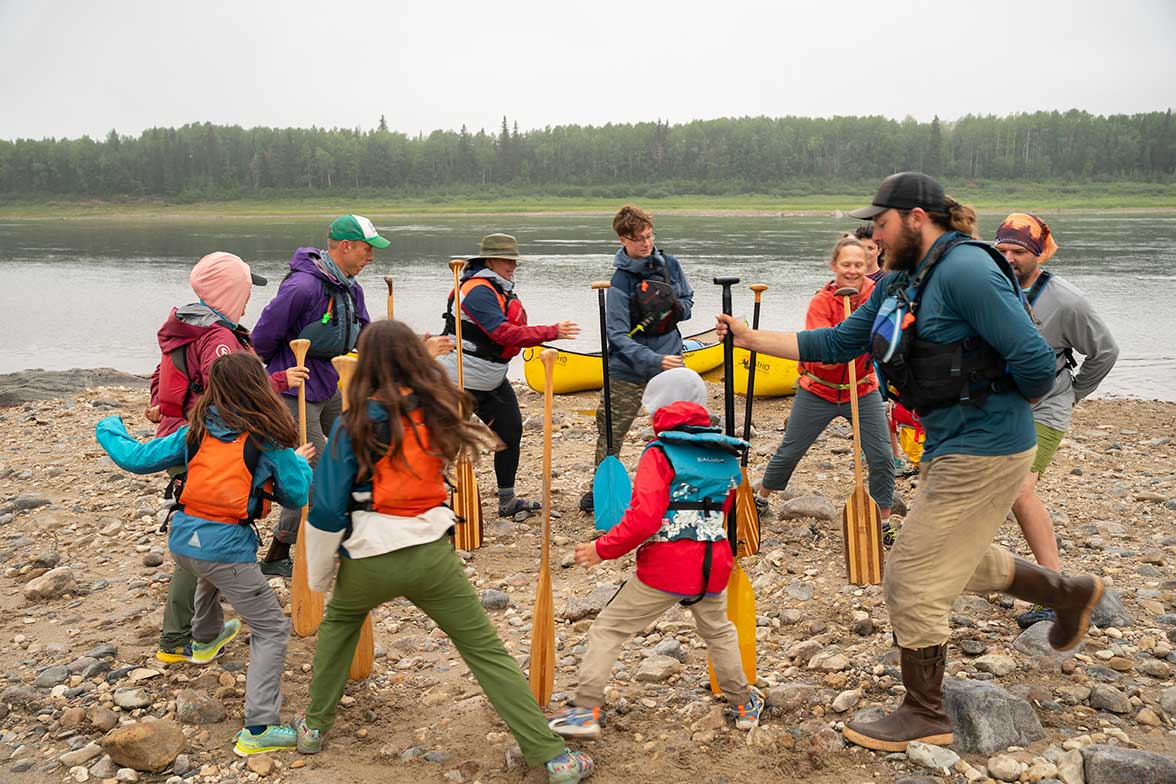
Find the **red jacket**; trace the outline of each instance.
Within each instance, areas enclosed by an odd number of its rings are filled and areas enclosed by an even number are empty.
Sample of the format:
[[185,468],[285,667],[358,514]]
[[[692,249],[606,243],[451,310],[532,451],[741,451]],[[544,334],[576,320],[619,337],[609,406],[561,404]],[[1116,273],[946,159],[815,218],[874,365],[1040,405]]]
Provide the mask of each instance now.
[[[849,402],[849,375],[847,364],[827,364],[815,362],[804,362],[799,365],[800,378],[799,383],[802,388],[830,402],[837,403]],[[845,320],[843,298],[833,296],[838,287],[833,280],[816,293],[810,302],[806,317],[806,330],[833,327]],[[863,354],[856,359],[857,386],[859,398],[877,389],[878,383],[868,354]],[[855,296],[850,298],[851,312],[856,309],[869,298],[875,285],[874,281],[863,277],[862,290]]]
[[[204,325],[186,322],[177,318],[177,309],[173,309],[168,318],[157,333],[158,341],[162,354],[168,354],[181,346],[185,348],[185,358],[189,376],[197,380],[202,387],[207,387],[210,364],[218,357],[225,354],[253,350],[248,330],[243,327],[232,330],[220,323]],[[196,400],[196,396],[189,396],[185,402],[184,417],[164,416],[157,425],[156,438],[172,434],[187,423],[186,415]],[[160,366],[156,366],[151,377],[150,388],[150,406],[158,406],[160,391]],[[289,389],[285,372],[281,370],[270,375],[271,386],[279,394]]]
[[[674,476],[671,465],[660,449],[647,449],[642,456],[636,472],[630,506],[618,524],[606,534],[595,541],[597,553],[604,559],[617,559],[637,548],[637,578],[648,587],[683,596],[695,596],[700,592],[703,560],[706,549],[712,547],[712,563],[707,593],[718,593],[725,589],[734,562],[728,541],[707,542],[684,540],[669,542],[647,542],[659,529],[670,502],[669,489]],[[682,425],[710,426],[710,413],[702,406],[688,402],[677,402],[659,409],[653,415],[654,433]],[[734,496],[733,491],[725,503],[724,512],[730,512]]]

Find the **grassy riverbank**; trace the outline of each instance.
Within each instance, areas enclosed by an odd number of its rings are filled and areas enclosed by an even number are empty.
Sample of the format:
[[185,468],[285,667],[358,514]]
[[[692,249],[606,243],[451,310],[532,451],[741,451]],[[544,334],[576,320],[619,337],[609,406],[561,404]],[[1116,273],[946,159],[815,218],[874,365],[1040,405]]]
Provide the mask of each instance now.
[[[161,199],[0,201],[0,219],[129,219],[170,217],[186,219],[320,216],[346,209],[372,216],[423,215],[610,213],[627,200],[637,202],[660,214],[674,213],[704,215],[745,214],[749,215],[824,214],[856,208],[871,195],[877,183],[863,184],[852,192],[829,194],[778,193],[709,195],[701,194],[668,195],[655,187],[637,186],[630,190],[610,186],[607,195],[560,196],[537,193],[438,194],[410,195],[365,192],[302,197],[285,194],[274,197],[200,201],[170,201]],[[1129,210],[1176,210],[1176,184],[1120,182],[1076,185],[1001,182],[976,184],[948,190],[957,198],[984,211]]]

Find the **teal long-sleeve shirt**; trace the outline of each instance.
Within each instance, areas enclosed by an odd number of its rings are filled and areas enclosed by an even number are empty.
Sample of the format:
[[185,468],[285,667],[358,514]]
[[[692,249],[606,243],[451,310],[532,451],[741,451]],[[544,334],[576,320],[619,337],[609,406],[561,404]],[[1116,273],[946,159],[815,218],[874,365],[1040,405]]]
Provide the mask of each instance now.
[[[1029,400],[1047,394],[1054,384],[1055,356],[1022,307],[1016,287],[982,248],[965,244],[954,249],[940,261],[924,287],[917,316],[919,338],[943,344],[978,335],[1003,356],[1018,390],[989,395],[981,406],[962,404],[930,410],[920,417],[927,434],[924,456],[928,459],[948,454],[996,456],[1020,453],[1036,445],[1036,434]],[[833,363],[846,362],[868,350],[873,322],[891,284],[907,285],[908,272],[889,273],[877,285],[871,297],[838,327],[800,332],[797,336],[800,360]],[[937,240],[919,266],[925,264],[938,245],[964,236],[950,231]]]

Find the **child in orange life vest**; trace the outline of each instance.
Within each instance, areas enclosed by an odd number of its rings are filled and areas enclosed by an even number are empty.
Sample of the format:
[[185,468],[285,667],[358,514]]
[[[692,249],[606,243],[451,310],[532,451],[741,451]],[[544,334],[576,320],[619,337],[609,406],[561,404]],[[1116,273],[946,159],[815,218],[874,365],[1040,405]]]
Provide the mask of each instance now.
[[306,716],[295,719],[299,751],[310,754],[321,751],[324,735],[331,729],[366,615],[377,606],[403,596],[416,605],[445,632],[518,742],[529,764],[546,764],[550,782],[577,782],[592,772],[592,761],[585,755],[568,751],[564,742],[549,729],[520,669],[501,642],[446,535],[456,522],[447,502],[445,471],[465,449],[477,449],[483,430],[461,416],[469,397],[450,382],[443,367],[431,359],[422,342],[402,322],[389,320],[372,322],[359,337],[357,369],[347,391],[347,409],[335,425],[314,476],[314,499],[306,530],[307,564],[311,589],[329,590],[337,551],[341,557],[332,595],[319,630]]
[[279,685],[289,634],[289,623],[256,561],[259,538],[253,522],[268,513],[270,498],[294,507],[306,504],[312,473],[307,460],[314,452],[309,444],[293,450],[298,438],[294,420],[271,387],[259,358],[249,352],[224,355],[211,364],[206,390],[190,413],[190,424],[165,437],[141,443],[130,436],[119,416],[100,420],[96,434],[100,444],[120,468],[142,474],[187,465],[187,479],[170,529],[169,548],[177,565],[197,576],[195,611],[192,623],[193,657],[211,659],[224,643],[217,637],[224,625],[219,599],[223,596],[251,629],[250,658],[247,675],[244,729],[236,736],[235,752],[243,755],[294,747],[297,739],[293,728],[280,724],[281,695]]
[[705,640],[718,684],[731,704],[737,728],[750,730],[757,725],[764,704],[762,696],[747,681],[740,658],[736,628],[726,615],[726,586],[733,567],[732,550],[726,538],[725,511],[730,509],[741,474],[739,456],[745,441],[725,436],[710,425],[705,382],[693,370],[677,367],[654,376],[643,393],[642,404],[651,413],[656,437],[646,448],[638,464],[630,506],[618,524],[602,538],[575,546],[575,562],[590,567],[638,548],[636,577],[628,579],[591,626],[572,706],[554,716],[548,724],[563,737],[598,737],[605,687],[622,645],[631,637],[679,602],[691,609],[700,636]]

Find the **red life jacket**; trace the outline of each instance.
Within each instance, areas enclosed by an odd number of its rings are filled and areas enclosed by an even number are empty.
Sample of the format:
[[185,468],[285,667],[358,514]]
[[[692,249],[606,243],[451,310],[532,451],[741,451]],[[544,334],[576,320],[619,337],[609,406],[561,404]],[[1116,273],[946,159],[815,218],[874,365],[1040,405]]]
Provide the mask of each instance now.
[[[460,285],[463,301],[473,289],[479,286],[487,286],[494,292],[507,323],[517,326],[526,326],[527,316],[522,304],[513,291],[506,292],[493,281],[482,277],[470,277]],[[477,326],[468,324],[463,327],[462,339],[471,343],[477,348],[465,353],[484,359],[504,364],[522,351],[521,347],[506,347],[496,342]],[[448,300],[443,335],[456,335],[454,316],[454,297],[451,291]]]
[[[403,434],[399,452],[386,454],[376,462],[372,479],[372,498],[368,506],[372,511],[400,517],[413,517],[446,503],[448,492],[444,479],[442,459],[430,449],[429,436],[422,412],[414,406],[401,419]],[[384,442],[390,441],[390,428],[387,421],[376,423],[378,437]]]
[[268,480],[262,488],[253,488],[253,479],[262,451],[255,437],[245,433],[239,434],[235,440],[226,443],[207,433],[195,449],[189,447],[187,475],[178,496],[179,505],[188,514],[212,521],[230,524],[250,524],[270,512],[274,481]]

